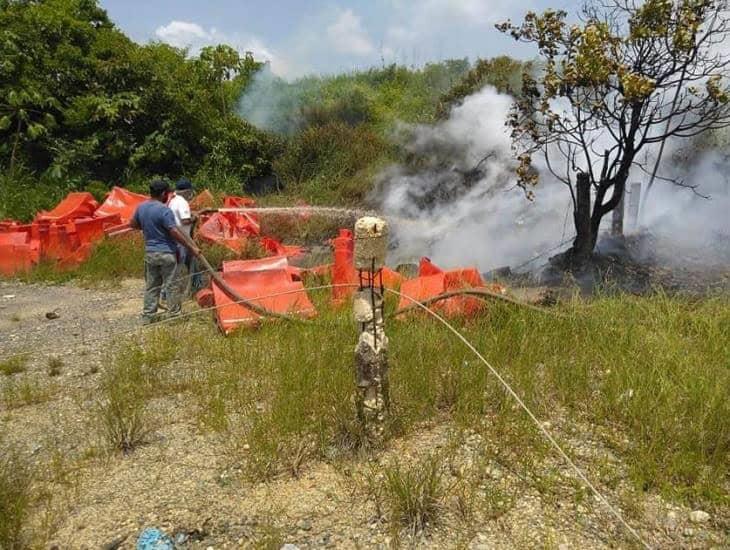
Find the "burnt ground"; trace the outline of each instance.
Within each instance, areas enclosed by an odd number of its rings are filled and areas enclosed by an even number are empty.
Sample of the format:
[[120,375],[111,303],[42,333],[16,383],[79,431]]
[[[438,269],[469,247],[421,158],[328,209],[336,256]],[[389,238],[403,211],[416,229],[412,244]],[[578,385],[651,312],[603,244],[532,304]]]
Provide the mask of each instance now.
[[[302,547],[385,548],[394,544],[394,531],[376,512],[375,504],[363,481],[367,473],[394,459],[408,463],[425,454],[456,445],[448,470],[455,476],[460,469],[504,446],[496,434],[464,434],[456,438],[448,421],[426,424],[414,435],[391,442],[386,450],[374,457],[307,465],[299,477],[288,476],[265,483],[246,482],[229,456],[231,434],[202,432],[184,395],[171,395],[152,401],[157,422],[148,443],[127,455],[103,452],[94,430],[94,400],[114,342],[125,332],[137,330],[142,281],[131,280],[110,289],[83,289],[73,285],[52,286],[0,283],[0,348],[3,354],[32,351],[26,372],[0,377],[0,423],[5,445],[14,445],[43,472],[37,482],[39,495],[26,528],[37,548],[133,548],[142,528],[156,526],[177,537],[180,548],[279,547],[286,542]],[[457,495],[447,495],[439,521],[426,535],[401,535],[400,542],[411,548],[628,548],[634,546],[606,510],[592,497],[586,495],[564,464],[550,453],[536,458],[528,478],[510,459],[486,460],[485,481],[473,490],[487,495],[472,516],[460,517]],[[629,487],[627,468],[605,443],[612,436],[589,424],[556,420],[550,426],[611,501],[653,547],[715,548],[728,547],[728,512],[713,512],[709,521],[694,524],[690,519],[691,508],[669,503],[656,494],[637,493]],[[48,356],[61,358],[60,375],[49,376]],[[46,312],[55,311],[59,318],[47,319]],[[26,393],[14,391],[23,386],[29,388]]]
[[553,288],[559,293],[569,293],[577,287],[585,295],[618,292],[644,295],[660,291],[671,294],[699,297],[730,291],[730,238],[722,235],[702,249],[694,247],[685,249],[645,231],[620,239],[605,235],[601,237],[591,261],[581,269],[566,269],[563,265],[564,253],[542,258],[543,266],[537,263],[532,267],[534,271],[513,273],[508,267],[491,274],[514,285],[531,285],[538,284]]

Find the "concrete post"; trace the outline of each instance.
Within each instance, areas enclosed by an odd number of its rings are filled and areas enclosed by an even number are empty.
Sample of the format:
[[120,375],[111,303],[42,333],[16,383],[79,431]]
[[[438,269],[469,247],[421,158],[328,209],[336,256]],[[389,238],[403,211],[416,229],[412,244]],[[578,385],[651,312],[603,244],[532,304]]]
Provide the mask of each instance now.
[[636,182],[631,184],[628,202],[628,209],[629,227],[630,231],[636,231],[638,228],[638,224],[639,210],[641,195],[642,183]]
[[620,201],[612,213],[612,226],[611,233],[613,236],[622,237],[624,234],[624,211],[626,192],[626,188],[625,186]]
[[355,398],[359,417],[370,437],[377,440],[383,436],[389,404],[387,347],[388,342],[384,327],[383,305],[384,293],[382,274],[386,254],[389,228],[385,220],[374,217],[364,217],[356,221],[354,235],[354,260],[359,278],[359,289],[354,298],[353,305],[354,318],[361,330],[355,352],[356,382],[356,393]]

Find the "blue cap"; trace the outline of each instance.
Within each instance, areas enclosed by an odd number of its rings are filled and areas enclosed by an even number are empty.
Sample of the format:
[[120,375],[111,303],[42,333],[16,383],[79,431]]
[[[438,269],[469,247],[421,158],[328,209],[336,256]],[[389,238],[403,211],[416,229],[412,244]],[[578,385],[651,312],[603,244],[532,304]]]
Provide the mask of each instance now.
[[176,190],[181,191],[188,190],[192,190],[193,186],[192,182],[188,179],[183,177],[183,178],[179,179],[177,183],[176,184]]

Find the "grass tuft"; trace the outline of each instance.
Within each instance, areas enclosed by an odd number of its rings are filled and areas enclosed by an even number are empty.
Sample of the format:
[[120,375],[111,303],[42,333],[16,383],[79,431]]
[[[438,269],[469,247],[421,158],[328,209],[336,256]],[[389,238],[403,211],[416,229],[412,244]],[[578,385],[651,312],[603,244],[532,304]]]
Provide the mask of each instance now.
[[48,376],[54,377],[60,375],[63,367],[64,367],[64,363],[62,359],[58,357],[54,356],[50,356],[48,359],[48,371],[47,369]]
[[28,355],[18,355],[0,362],[0,373],[5,376],[9,376],[27,371]]
[[15,449],[3,443],[3,451],[0,455],[0,548],[11,550],[19,550],[27,546],[23,536],[23,531],[31,504],[31,486],[33,478],[33,471],[28,461]]
[[113,367],[103,375],[101,383],[101,398],[97,403],[95,415],[99,423],[99,430],[102,438],[110,449],[127,453],[132,451],[144,442],[152,430],[150,414],[148,410],[148,400],[154,385],[154,378],[148,364],[144,362],[144,354],[132,354],[119,355]]
[[437,523],[443,510],[447,491],[443,483],[439,457],[435,454],[411,464],[402,465],[397,461],[384,467],[382,476],[371,478],[371,482],[380,483],[381,487],[375,489],[374,493],[380,496],[381,502],[387,511],[393,529],[405,528],[413,535],[423,532]]

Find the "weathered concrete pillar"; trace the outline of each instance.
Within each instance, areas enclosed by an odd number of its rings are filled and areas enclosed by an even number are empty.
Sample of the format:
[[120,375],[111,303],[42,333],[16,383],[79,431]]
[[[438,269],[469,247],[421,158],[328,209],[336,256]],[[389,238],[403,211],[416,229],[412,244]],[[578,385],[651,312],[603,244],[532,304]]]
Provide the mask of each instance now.
[[629,231],[636,231],[638,228],[638,224],[639,210],[641,197],[642,183],[636,182],[631,184],[628,202]]
[[624,213],[626,192],[626,188],[625,186],[620,201],[612,213],[612,226],[611,233],[613,236],[622,237],[624,234]]
[[371,438],[378,439],[382,437],[389,407],[388,370],[387,350],[388,342],[384,327],[382,270],[385,260],[389,229],[386,221],[376,217],[364,217],[356,221],[354,235],[354,260],[359,278],[359,289],[354,298],[353,305],[354,318],[361,330],[355,352],[356,382],[356,400],[358,415]]

